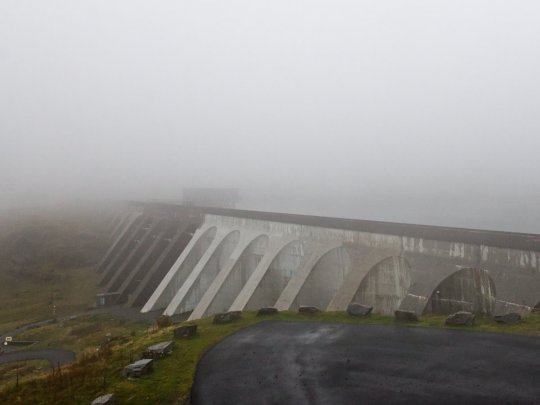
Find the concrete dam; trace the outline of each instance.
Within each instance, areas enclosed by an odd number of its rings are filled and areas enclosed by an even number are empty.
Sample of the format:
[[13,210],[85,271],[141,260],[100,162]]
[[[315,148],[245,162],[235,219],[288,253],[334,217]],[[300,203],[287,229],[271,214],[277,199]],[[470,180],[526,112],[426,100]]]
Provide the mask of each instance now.
[[101,275],[98,305],[120,304],[140,308],[142,312],[159,311],[166,315],[184,314],[193,320],[226,311],[250,311],[265,307],[275,307],[280,310],[295,310],[300,306],[307,305],[330,311],[344,311],[352,301],[371,306],[374,313],[391,314],[397,309],[425,313],[447,313],[462,310],[491,315],[511,312],[526,313],[540,306],[540,235],[370,221],[156,203],[138,203],[119,213],[111,223],[111,245],[98,267]]

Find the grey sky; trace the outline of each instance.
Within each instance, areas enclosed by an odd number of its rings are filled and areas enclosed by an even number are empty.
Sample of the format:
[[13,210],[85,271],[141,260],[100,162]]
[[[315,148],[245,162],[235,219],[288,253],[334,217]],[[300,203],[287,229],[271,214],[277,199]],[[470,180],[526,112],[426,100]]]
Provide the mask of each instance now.
[[6,207],[84,197],[176,199],[182,186],[233,186],[242,189],[245,207],[364,218],[539,232],[540,174],[540,3],[536,1],[162,1],[44,1],[2,0],[0,4],[0,205]]

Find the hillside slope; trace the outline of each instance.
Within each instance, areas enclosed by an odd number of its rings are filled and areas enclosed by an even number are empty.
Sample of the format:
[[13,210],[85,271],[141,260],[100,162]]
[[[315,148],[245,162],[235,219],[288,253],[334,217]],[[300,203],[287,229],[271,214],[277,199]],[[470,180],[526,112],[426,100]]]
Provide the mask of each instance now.
[[91,266],[98,262],[108,243],[104,221],[93,213],[70,211],[45,211],[43,212],[20,212],[16,215],[0,216],[0,334],[19,325],[81,310],[93,303],[98,278]]

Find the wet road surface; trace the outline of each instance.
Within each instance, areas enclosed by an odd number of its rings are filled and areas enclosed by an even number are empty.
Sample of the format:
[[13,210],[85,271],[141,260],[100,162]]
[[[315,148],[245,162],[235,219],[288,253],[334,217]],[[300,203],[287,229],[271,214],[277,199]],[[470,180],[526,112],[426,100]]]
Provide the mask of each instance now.
[[438,329],[384,325],[333,324],[269,321],[242,330],[228,337],[209,350],[199,363],[192,391],[193,405],[220,404],[439,404],[540,404],[540,338],[444,329]]

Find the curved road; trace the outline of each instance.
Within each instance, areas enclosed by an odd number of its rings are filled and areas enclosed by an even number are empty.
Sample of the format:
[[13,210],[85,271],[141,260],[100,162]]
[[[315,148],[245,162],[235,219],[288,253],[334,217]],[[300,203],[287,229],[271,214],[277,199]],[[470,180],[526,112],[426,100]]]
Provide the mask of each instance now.
[[269,321],[244,329],[228,337],[209,350],[199,363],[192,391],[193,405],[218,404],[394,404],[540,404],[540,338],[442,329],[434,329],[385,325],[331,324]]
[[49,361],[52,367],[62,366],[74,362],[76,358],[75,353],[69,350],[63,349],[45,349],[41,350],[27,350],[8,353],[0,354],[0,364],[18,361],[35,360],[43,359]]

